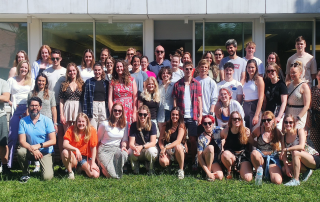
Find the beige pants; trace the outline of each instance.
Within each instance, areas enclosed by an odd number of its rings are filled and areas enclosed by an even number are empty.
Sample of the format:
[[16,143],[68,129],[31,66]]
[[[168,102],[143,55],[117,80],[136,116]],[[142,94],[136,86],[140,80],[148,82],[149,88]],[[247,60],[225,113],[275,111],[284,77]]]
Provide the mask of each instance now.
[[[29,161],[36,161],[33,154],[28,150],[26,148],[19,146],[17,150],[18,161],[22,170],[23,177],[24,176],[29,175]],[[46,154],[40,159],[39,159],[42,177],[45,180],[50,180],[52,179],[54,175],[53,164],[53,158],[52,154]]]
[[132,163],[131,164],[133,171],[136,164],[135,162],[140,161],[149,161],[150,163],[150,169],[153,169],[153,166],[158,155],[158,151],[157,147],[151,147],[147,149],[142,149],[139,156],[135,156],[133,153],[133,151],[130,147],[129,152],[129,156],[128,160]]
[[93,118],[90,118],[90,122],[93,127],[97,130],[98,130],[99,123],[106,120],[106,111],[105,102],[103,101],[93,101]]

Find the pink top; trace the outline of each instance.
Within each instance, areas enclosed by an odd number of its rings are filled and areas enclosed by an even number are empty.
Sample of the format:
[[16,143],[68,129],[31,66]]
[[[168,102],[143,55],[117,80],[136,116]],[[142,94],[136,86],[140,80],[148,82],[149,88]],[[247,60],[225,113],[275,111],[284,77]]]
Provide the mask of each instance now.
[[156,78],[156,77],[155,73],[154,73],[150,71],[146,71],[146,72],[148,76],[148,77],[152,77]]

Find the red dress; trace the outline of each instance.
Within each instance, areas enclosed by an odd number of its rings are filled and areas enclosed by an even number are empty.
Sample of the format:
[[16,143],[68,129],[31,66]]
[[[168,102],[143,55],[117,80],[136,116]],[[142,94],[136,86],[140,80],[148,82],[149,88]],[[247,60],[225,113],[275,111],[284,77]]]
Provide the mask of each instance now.
[[124,84],[117,82],[118,83],[114,83],[114,81],[111,81],[111,85],[113,86],[113,103],[120,103],[123,105],[126,117],[127,122],[129,126],[131,125],[133,116],[133,82],[134,78],[132,77],[130,77],[130,82],[128,86],[127,86]]

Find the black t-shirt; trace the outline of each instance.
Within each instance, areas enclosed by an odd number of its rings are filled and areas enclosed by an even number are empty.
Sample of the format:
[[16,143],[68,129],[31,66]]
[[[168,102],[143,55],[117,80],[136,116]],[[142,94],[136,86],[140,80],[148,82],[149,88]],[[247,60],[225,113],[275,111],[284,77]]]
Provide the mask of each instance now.
[[100,80],[95,82],[94,97],[94,101],[105,101],[105,97],[106,91],[104,87],[103,80]]
[[[131,137],[135,137],[135,142],[139,145],[144,145],[144,143],[143,141],[139,130],[137,130],[137,122],[135,122],[131,124],[130,128],[130,132],[129,136]],[[151,125],[151,130],[149,131],[142,130],[142,132],[144,137],[145,143],[150,142],[150,136],[153,135],[157,135],[157,131],[155,123],[151,122],[152,126]]]
[[283,81],[281,80],[274,84],[272,84],[270,80],[266,80],[265,87],[265,94],[267,103],[266,107],[266,111],[268,110],[272,112],[274,112],[276,108],[276,106],[281,106],[281,95],[287,95],[288,93],[287,87]]
[[140,96],[139,95],[139,99],[143,104],[144,105],[148,106],[149,109],[151,114],[151,119],[157,119],[157,114],[159,106],[160,103],[158,102],[152,101],[154,100],[148,101],[147,101],[143,98]]

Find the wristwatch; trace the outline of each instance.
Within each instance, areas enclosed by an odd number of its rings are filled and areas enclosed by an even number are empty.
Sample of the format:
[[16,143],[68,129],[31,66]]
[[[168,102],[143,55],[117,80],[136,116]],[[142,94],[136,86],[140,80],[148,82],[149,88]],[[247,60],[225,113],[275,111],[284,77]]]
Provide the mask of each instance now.
[[40,148],[43,148],[43,143],[40,143]]
[[213,116],[214,115],[213,112],[209,112],[209,115]]
[[145,145],[141,145],[143,146],[143,149],[145,149]]
[[301,121],[301,120],[300,116],[297,116],[297,120]]

